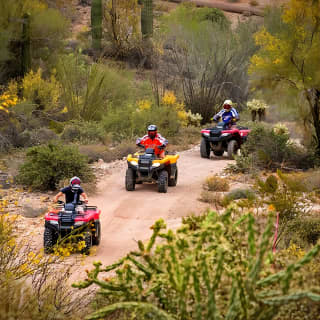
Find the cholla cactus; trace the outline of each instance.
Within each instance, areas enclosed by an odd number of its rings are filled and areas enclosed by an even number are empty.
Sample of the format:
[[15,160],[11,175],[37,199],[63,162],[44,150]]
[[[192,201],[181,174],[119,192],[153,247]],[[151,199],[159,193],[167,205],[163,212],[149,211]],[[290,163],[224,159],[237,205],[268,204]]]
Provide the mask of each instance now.
[[273,128],[273,132],[277,135],[284,135],[289,136],[289,130],[285,124],[281,123],[277,123]]
[[264,102],[264,101],[256,99],[253,99],[249,101],[248,100],[247,105],[248,108],[251,112],[252,117],[252,121],[256,121],[256,116],[258,113],[259,118],[259,122],[260,121],[264,120],[265,116],[266,109],[270,107]]
[[191,110],[190,109],[187,113],[187,115],[188,125],[193,126],[198,126],[196,127],[200,126],[200,124],[203,118],[199,113],[195,113],[195,114],[191,112]]
[[[249,319],[270,320],[277,314],[279,306],[305,298],[320,302],[320,296],[311,292],[292,290],[290,286],[294,273],[311,260],[320,251],[320,244],[316,246],[300,260],[282,271],[274,272],[268,259],[272,235],[273,220],[270,218],[262,234],[257,229],[254,218],[251,214],[244,215],[237,219],[231,217],[238,214],[229,208],[222,216],[212,211],[201,219],[185,220],[181,228],[176,231],[165,231],[166,226],[163,220],[159,220],[152,226],[153,234],[147,243],[138,242],[138,249],[132,252],[112,265],[105,267],[99,262],[94,263],[95,268],[87,274],[87,279],[72,286],[85,289],[94,283],[100,287],[100,294],[107,297],[106,301],[118,301],[99,310],[86,319],[102,319],[117,309],[138,310],[141,316],[148,314],[148,318],[189,320],[216,319]],[[98,276],[111,271],[112,275],[103,280]]]

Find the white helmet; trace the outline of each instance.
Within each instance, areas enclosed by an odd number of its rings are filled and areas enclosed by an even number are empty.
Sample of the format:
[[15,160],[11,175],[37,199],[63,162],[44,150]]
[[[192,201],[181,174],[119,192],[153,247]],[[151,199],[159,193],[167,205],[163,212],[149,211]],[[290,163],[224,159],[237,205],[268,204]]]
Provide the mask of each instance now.
[[231,109],[233,103],[232,102],[231,100],[225,100],[223,104],[223,107],[228,106],[230,106]]

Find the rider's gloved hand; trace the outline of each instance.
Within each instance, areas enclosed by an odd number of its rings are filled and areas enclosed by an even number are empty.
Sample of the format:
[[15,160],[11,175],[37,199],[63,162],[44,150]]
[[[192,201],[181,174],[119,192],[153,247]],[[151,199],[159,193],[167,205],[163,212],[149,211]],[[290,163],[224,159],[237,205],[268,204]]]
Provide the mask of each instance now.
[[158,146],[158,149],[163,150],[164,150],[166,146],[164,144],[160,146]]

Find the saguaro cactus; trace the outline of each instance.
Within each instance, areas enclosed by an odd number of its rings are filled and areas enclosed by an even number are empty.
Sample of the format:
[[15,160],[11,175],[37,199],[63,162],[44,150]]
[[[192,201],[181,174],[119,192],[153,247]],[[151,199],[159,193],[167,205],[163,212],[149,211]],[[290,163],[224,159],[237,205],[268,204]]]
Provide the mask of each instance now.
[[142,3],[141,16],[141,30],[143,38],[147,38],[151,36],[152,36],[153,30],[153,0],[142,0],[141,3]]
[[29,71],[31,67],[31,42],[30,21],[30,16],[27,12],[23,17],[22,30],[22,34],[21,55],[21,71],[22,75],[24,75],[29,72]]
[[91,20],[92,40],[92,47],[96,53],[100,51],[101,49],[102,29],[102,0],[92,0],[91,11]]

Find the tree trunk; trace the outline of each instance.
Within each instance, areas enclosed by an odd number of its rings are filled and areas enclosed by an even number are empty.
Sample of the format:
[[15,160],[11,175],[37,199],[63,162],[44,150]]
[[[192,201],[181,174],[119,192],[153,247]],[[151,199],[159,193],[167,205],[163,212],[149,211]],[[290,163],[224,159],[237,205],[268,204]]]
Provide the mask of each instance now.
[[252,110],[251,113],[251,118],[253,122],[256,121],[256,114],[257,114],[256,110]]
[[95,56],[97,57],[101,50],[102,29],[102,0],[92,0],[91,11],[91,22],[92,42],[92,47],[94,51]]
[[258,110],[259,122],[261,122],[265,120],[265,109],[260,109]]
[[22,32],[22,37],[21,58],[21,70],[22,76],[26,75],[30,70],[31,68],[31,45],[30,24],[30,15],[26,13],[23,17]]
[[306,91],[306,96],[309,103],[310,109],[312,116],[313,123],[315,131],[316,145],[316,149],[317,155],[319,155],[320,157],[320,90],[314,89],[310,89]]

